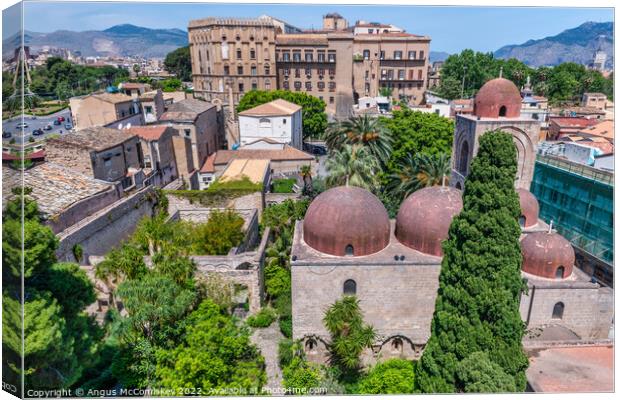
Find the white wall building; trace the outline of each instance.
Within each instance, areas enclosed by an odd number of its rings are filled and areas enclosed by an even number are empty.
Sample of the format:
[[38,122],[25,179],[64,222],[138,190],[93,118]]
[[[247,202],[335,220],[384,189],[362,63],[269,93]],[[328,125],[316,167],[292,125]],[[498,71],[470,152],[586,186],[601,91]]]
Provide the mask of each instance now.
[[263,104],[248,110],[239,113],[240,146],[243,146],[260,139],[270,139],[279,142],[288,144],[298,149],[302,149],[302,109],[299,105],[280,99],[271,102]]

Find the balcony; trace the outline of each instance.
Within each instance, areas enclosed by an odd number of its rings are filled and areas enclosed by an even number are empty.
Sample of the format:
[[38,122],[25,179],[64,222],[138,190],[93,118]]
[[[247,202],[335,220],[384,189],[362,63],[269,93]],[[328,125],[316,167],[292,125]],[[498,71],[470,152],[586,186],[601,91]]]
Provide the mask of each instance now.
[[381,76],[379,79],[380,82],[406,82],[404,83],[413,82],[421,82],[425,81],[423,79],[411,78],[401,78],[395,77]]

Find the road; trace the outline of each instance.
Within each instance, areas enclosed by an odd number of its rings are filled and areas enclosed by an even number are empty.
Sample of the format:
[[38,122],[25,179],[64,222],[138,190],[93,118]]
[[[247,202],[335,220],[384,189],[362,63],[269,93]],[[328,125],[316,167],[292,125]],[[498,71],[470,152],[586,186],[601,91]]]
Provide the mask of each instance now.
[[[27,143],[32,134],[33,131],[37,129],[42,129],[48,124],[52,126],[52,130],[43,130],[44,134],[39,136],[32,136],[37,140],[41,140],[50,134],[58,134],[67,132],[65,125],[71,118],[70,108],[68,108],[47,116],[38,116],[33,120],[31,115],[23,115],[24,121],[29,126],[24,129],[24,135],[23,140],[21,129],[16,126],[22,122],[22,116],[17,116],[3,121],[2,126],[4,132],[9,132],[12,134],[12,138],[3,138],[3,143],[8,143],[13,137],[18,144],[22,143],[22,140]],[[52,122],[61,116],[65,118],[61,125],[54,125]]]

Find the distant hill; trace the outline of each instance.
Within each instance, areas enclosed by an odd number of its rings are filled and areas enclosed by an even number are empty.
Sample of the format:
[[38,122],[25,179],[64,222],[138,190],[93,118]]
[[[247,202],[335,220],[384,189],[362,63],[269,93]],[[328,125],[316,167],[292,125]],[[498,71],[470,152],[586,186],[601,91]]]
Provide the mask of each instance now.
[[430,51],[430,53],[429,60],[432,65],[433,62],[440,61],[445,61],[450,55],[450,54],[446,52],[436,51]]
[[573,62],[581,64],[588,64],[592,61],[593,55],[600,45],[607,54],[607,68],[613,68],[613,22],[587,22],[575,28],[566,30],[557,35],[537,40],[531,40],[519,45],[510,45],[502,47],[494,53],[495,57],[504,59],[516,58],[533,67],[544,66],[551,66],[566,62]]
[[[153,29],[127,24],[114,26],[102,31],[88,31],[78,32],[63,30],[47,33],[41,33],[29,31],[25,31],[24,36],[26,45],[30,46],[31,50],[36,53],[44,45],[61,48],[67,48],[73,51],[80,51],[83,56],[126,56],[163,57],[171,51],[179,47],[186,46],[188,42],[187,32],[179,29]],[[3,59],[12,56],[14,50],[20,43],[19,33],[3,40]]]

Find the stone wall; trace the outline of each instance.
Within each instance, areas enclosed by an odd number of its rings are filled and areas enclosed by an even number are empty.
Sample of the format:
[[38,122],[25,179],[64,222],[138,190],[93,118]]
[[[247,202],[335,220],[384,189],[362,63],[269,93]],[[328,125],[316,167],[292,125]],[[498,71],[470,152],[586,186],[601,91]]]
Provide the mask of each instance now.
[[[225,204],[218,204],[216,208],[230,208],[238,210],[244,210],[257,209],[259,218],[264,208],[264,195],[260,191],[228,200]],[[181,209],[185,210],[198,209],[196,210],[204,209],[205,206],[197,202],[192,203],[186,198],[180,195],[175,195],[172,193],[166,193],[168,201],[168,211],[169,215],[173,215],[177,211]]]
[[[520,310],[522,318],[526,323],[528,330],[554,325],[560,325],[570,330],[584,340],[608,338],[614,315],[613,296],[613,290],[585,281],[572,282],[560,281],[554,282],[548,279],[548,282],[528,282],[528,294],[523,294],[521,298]],[[553,310],[555,305],[560,302],[564,304],[564,310],[561,318],[553,318]]]
[[289,199],[296,201],[302,197],[300,193],[265,193],[265,201],[267,206],[272,205],[279,204]]
[[122,193],[122,188],[118,185],[105,191],[86,198],[75,203],[65,210],[55,218],[49,220],[47,223],[54,233],[59,233],[73,225],[78,223],[98,211],[108,206],[121,199]]
[[[356,292],[365,321],[376,329],[377,337],[373,350],[364,356],[368,360],[398,355],[409,358],[414,358],[419,355],[430,334],[430,325],[434,309],[438,286],[439,265],[413,265],[409,264],[377,265],[333,265],[292,266],[292,287],[293,339],[303,339],[314,338],[320,348],[311,355],[318,361],[325,361],[320,343],[329,341],[329,334],[322,322],[325,312],[334,302],[342,297],[344,280],[353,279],[356,283]],[[401,344],[397,346],[399,339]]]
[[154,189],[149,186],[131,195],[118,201],[58,233],[57,235],[60,241],[56,254],[59,261],[76,261],[72,249],[77,243],[83,247],[84,260],[77,260],[81,263],[86,262],[90,256],[102,256],[106,254],[114,247],[120,244],[133,233],[139,220],[146,216],[152,216],[155,199]]

